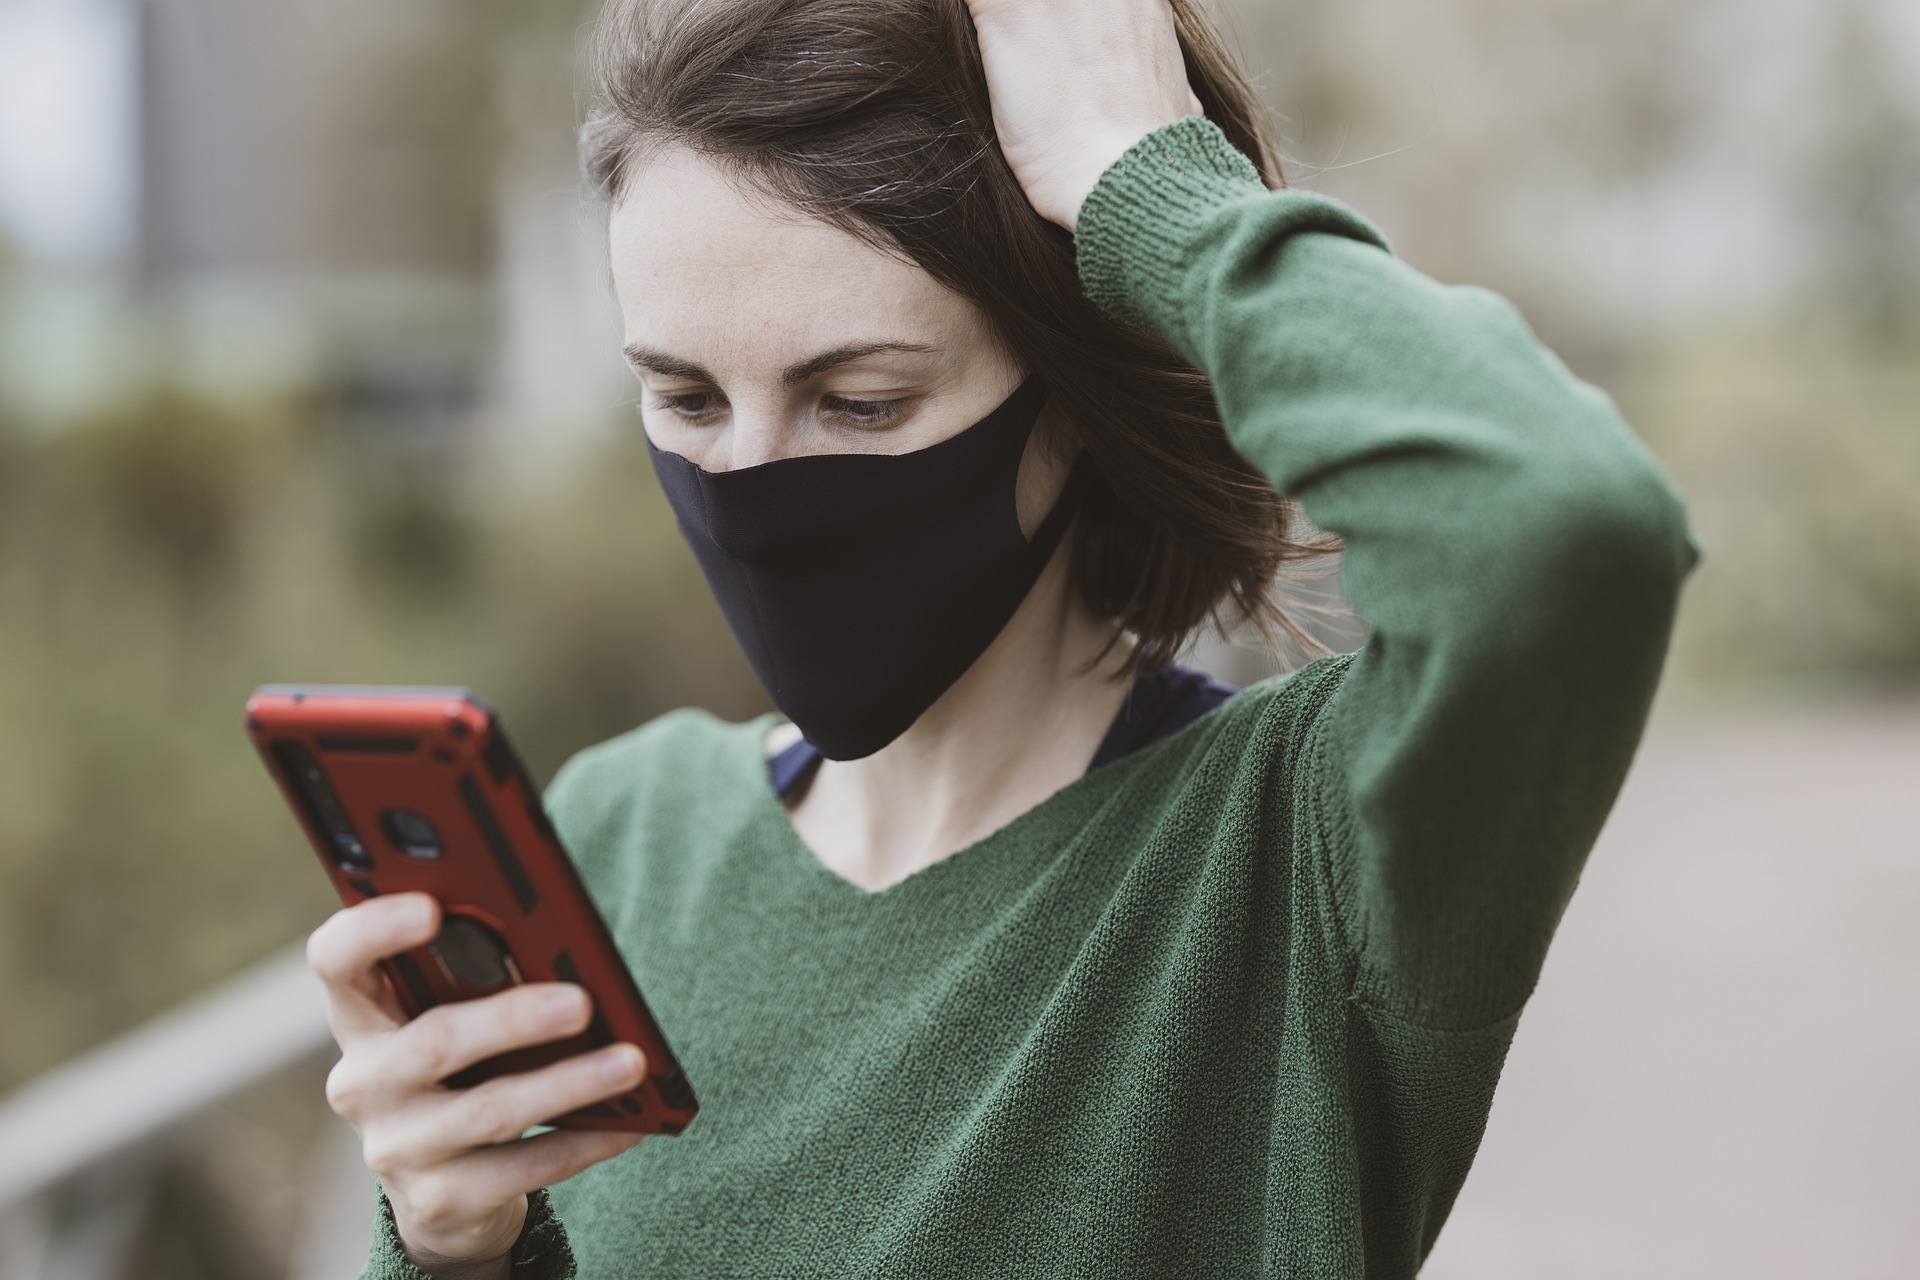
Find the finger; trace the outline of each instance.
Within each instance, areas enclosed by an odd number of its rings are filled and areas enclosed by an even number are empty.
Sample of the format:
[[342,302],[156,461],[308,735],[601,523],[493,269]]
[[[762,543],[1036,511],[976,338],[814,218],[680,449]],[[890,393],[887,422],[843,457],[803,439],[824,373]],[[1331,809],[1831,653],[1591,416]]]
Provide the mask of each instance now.
[[461,1179],[479,1203],[500,1202],[561,1182],[598,1163],[631,1149],[645,1136],[628,1132],[588,1130],[558,1130],[473,1152],[443,1166],[448,1176]]
[[479,1149],[513,1142],[533,1126],[632,1089],[644,1076],[644,1055],[633,1045],[622,1044],[575,1056],[534,1071],[500,1077],[472,1087],[422,1099],[378,1138],[380,1146],[388,1149],[394,1159],[419,1168],[440,1164]]
[[517,1138],[530,1128],[572,1111],[617,1096],[637,1086],[645,1075],[645,1056],[635,1045],[617,1044],[557,1062],[537,1071],[500,1077],[448,1096],[444,1102],[452,1126],[474,1136],[467,1146],[497,1144]]
[[378,961],[423,944],[436,935],[439,925],[439,907],[432,897],[423,893],[408,893],[370,899],[335,913],[308,937],[307,962],[326,987],[330,1025],[337,1040],[389,1030],[405,1019],[377,967]]
[[439,1005],[385,1036],[377,1052],[380,1072],[398,1087],[416,1089],[431,1087],[468,1066],[512,1049],[552,1042],[584,1031],[591,1019],[591,1000],[582,988],[568,983],[537,983],[515,987],[488,997]]

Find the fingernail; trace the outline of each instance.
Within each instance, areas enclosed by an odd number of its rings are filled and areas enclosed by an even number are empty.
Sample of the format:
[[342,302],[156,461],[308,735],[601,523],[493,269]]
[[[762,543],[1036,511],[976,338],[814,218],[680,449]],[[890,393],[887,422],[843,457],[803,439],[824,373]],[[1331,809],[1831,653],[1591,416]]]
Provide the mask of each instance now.
[[632,1078],[640,1072],[644,1060],[642,1054],[636,1047],[629,1045],[617,1045],[604,1052],[598,1065],[599,1073],[608,1081],[623,1081]]
[[410,928],[424,928],[431,923],[435,909],[435,905],[432,899],[424,895],[416,895],[407,903],[405,923]]

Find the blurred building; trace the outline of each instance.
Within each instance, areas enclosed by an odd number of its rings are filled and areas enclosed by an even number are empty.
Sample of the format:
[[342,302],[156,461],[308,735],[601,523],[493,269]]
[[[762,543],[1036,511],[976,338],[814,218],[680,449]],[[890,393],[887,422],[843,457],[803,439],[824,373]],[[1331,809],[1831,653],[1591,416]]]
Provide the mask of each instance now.
[[134,10],[139,33],[138,217],[129,268],[132,282],[156,308],[151,358],[191,380],[219,385],[318,384],[338,396],[345,410],[404,422],[415,431],[451,431],[476,406],[492,322],[485,65],[483,43],[453,5],[430,0],[394,5],[352,0],[148,0]]
[[569,42],[519,39],[512,21],[446,0],[0,0],[0,216],[13,249],[6,277],[3,398],[27,418],[58,422],[132,387],[172,381],[215,392],[322,392],[346,418],[415,444],[484,439],[551,445],[595,428],[622,394],[607,285],[593,266],[594,229],[572,173]]
[[[540,452],[598,430],[625,392],[597,228],[581,201],[573,161],[577,44],[590,10],[515,0],[481,9],[447,0],[0,0],[0,232],[16,243],[3,339],[5,398],[45,421],[127,385],[174,378],[223,387],[317,387],[395,434],[487,438]],[[1401,0],[1228,1],[1222,10],[1283,124],[1297,180],[1345,196],[1379,220],[1408,259],[1443,278],[1483,282],[1510,295],[1588,372],[1672,329],[1751,322],[1816,304],[1882,328],[1911,328],[1920,281],[1920,12],[1905,0],[1639,0],[1625,7],[1573,0],[1511,5],[1410,5]]]

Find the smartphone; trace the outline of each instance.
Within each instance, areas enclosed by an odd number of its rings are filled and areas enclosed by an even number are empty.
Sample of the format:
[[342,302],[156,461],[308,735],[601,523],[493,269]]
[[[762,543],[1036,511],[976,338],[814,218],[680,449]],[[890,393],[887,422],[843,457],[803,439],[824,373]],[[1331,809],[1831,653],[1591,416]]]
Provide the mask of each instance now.
[[462,688],[268,685],[257,689],[246,704],[246,728],[344,902],[350,905],[381,894],[421,890],[439,899],[444,923],[432,942],[383,962],[387,980],[410,1018],[442,1003],[486,996],[523,982],[560,981],[582,985],[593,999],[594,1016],[585,1032],[565,1040],[508,1052],[469,1067],[445,1082],[463,1088],[503,1074],[528,1071],[611,1042],[633,1042],[645,1052],[649,1077],[628,1094],[553,1118],[551,1126],[678,1134],[698,1111],[694,1093],[557,837],[538,793],[491,707]]

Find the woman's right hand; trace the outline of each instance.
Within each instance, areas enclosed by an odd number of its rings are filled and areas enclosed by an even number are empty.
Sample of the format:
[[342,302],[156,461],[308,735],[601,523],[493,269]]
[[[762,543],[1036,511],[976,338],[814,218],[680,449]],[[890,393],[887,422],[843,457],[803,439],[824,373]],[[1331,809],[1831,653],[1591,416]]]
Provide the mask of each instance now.
[[502,1257],[510,1251],[526,1218],[528,1194],[629,1149],[640,1137],[629,1133],[561,1129],[523,1139],[524,1130],[571,1110],[624,1093],[643,1079],[645,1057],[633,1044],[612,1045],[523,1074],[504,1076],[461,1090],[441,1085],[446,1076],[504,1051],[557,1040],[582,1031],[590,1020],[589,996],[578,986],[556,983],[526,984],[483,998],[437,1006],[409,1022],[377,967],[379,961],[428,942],[439,931],[440,908],[429,894],[411,893],[374,898],[338,912],[311,935],[307,960],[326,986],[329,1023],[343,1054],[327,1080],[328,1103],[360,1134],[366,1163],[380,1177],[408,1255],[446,1262]]

